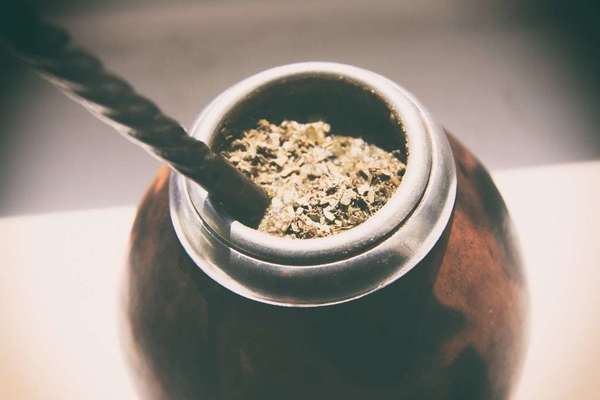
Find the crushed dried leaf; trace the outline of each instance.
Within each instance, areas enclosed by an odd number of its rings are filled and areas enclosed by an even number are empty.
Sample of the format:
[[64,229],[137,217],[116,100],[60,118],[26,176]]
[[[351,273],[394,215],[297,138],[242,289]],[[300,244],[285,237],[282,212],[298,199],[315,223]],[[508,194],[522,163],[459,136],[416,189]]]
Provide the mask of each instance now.
[[355,227],[370,217],[386,203],[399,185],[405,172],[405,165],[392,153],[354,137],[330,134],[331,126],[322,121],[303,124],[295,121],[284,121],[278,125],[260,119],[256,128],[245,131],[241,137],[230,142],[222,152],[223,156],[237,168],[267,191],[272,200],[271,204],[259,225],[259,230],[279,236],[302,239],[328,236]]

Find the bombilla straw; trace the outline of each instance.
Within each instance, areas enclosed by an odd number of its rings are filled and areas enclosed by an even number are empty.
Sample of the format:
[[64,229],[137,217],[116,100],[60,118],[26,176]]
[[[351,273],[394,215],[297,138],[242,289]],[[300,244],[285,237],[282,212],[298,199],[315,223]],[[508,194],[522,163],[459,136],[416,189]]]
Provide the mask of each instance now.
[[81,104],[97,117],[111,125],[124,136],[144,148],[158,159],[164,161],[172,168],[200,185],[235,218],[250,226],[256,226],[264,214],[270,200],[266,192],[237,170],[222,157],[214,152],[203,142],[191,137],[181,125],[166,115],[150,100],[140,95],[124,80],[105,70],[99,59],[72,44],[68,33],[64,30],[39,19],[36,15],[21,7],[14,7],[12,12],[3,12],[4,16],[0,18],[0,41],[7,45],[11,52],[76,101]]

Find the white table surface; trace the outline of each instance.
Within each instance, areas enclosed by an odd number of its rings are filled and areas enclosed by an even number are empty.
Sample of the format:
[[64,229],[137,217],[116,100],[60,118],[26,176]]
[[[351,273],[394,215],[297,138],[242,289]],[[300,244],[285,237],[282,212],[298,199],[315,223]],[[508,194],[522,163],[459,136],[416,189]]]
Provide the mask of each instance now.
[[[130,399],[136,397],[119,341],[120,301],[128,236],[135,209],[131,206],[0,219],[0,237],[2,260],[0,271],[0,399]],[[509,206],[520,234],[529,281],[531,299],[530,342],[521,380],[515,389],[514,400],[599,399],[600,392],[600,275],[600,162],[581,163],[502,171],[493,175]]]

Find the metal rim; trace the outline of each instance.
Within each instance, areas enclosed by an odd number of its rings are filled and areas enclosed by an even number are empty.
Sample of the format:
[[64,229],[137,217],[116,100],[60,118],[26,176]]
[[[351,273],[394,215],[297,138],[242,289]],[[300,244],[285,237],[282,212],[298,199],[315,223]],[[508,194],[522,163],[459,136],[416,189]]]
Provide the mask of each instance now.
[[[425,189],[414,208],[407,217],[398,222],[385,237],[359,252],[353,253],[351,248],[342,246],[335,259],[305,261],[284,252],[278,254],[277,260],[264,259],[234,246],[211,227],[198,210],[198,194],[191,190],[186,178],[178,174],[172,174],[170,184],[170,210],[174,229],[185,251],[203,272],[226,288],[246,298],[273,305],[295,307],[316,307],[341,303],[362,297],[380,289],[399,279],[419,263],[430,251],[439,239],[447,225],[453,210],[457,190],[455,164],[450,146],[444,132],[414,96],[392,82],[389,89],[397,91],[416,108],[430,145],[431,166],[425,181]],[[203,114],[210,112],[217,102],[213,102]],[[204,206],[210,206],[210,202],[206,201]]]

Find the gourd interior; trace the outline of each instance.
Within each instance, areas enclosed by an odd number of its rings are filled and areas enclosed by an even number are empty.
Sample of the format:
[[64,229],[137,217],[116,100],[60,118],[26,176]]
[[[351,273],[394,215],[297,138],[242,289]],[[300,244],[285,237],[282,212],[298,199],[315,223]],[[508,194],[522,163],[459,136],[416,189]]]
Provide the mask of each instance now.
[[331,133],[362,138],[368,143],[376,145],[388,151],[398,150],[394,153],[405,164],[407,160],[405,135],[397,113],[376,93],[347,78],[334,75],[307,76],[289,77],[272,82],[259,88],[242,101],[223,118],[218,129],[219,134],[212,143],[213,149],[220,151],[226,147],[229,142],[242,135],[244,131],[254,128],[260,119],[266,119],[272,123],[279,124],[284,120],[294,120],[301,123],[323,121],[331,125]]

